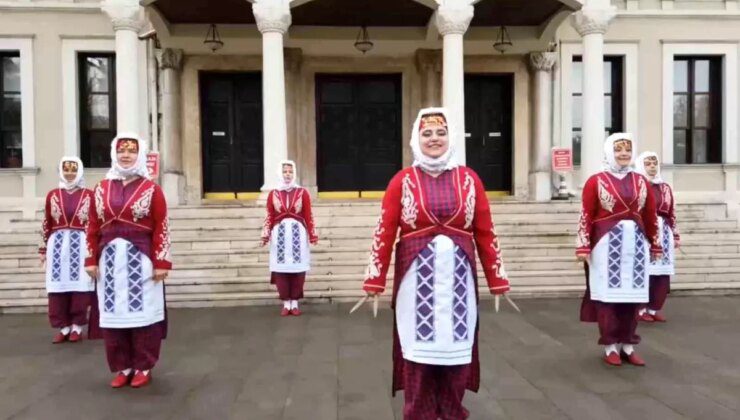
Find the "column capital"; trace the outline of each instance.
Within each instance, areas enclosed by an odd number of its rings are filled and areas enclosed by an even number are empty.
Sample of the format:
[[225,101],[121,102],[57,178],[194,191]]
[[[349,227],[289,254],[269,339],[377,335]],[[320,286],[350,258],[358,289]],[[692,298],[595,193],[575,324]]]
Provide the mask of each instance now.
[[555,64],[557,60],[557,53],[553,52],[533,52],[529,54],[529,63],[531,68],[535,71],[540,71],[549,72],[553,69]]
[[160,69],[172,69],[179,72],[182,66],[183,52],[182,49],[165,48],[157,53],[156,57]]
[[587,6],[571,15],[571,24],[582,37],[591,34],[605,34],[610,23],[616,15],[616,7],[612,6],[590,7]]
[[449,34],[463,34],[467,31],[474,14],[474,7],[466,3],[461,4],[455,3],[450,4],[446,3],[439,6],[436,12],[436,24],[442,36]]
[[261,33],[276,32],[285,34],[292,23],[289,2],[289,0],[257,0],[252,6],[253,13],[257,24],[258,29]]
[[141,30],[143,23],[141,8],[137,0],[103,0],[101,3],[101,10],[112,20],[114,31],[123,30],[127,30],[137,32]]

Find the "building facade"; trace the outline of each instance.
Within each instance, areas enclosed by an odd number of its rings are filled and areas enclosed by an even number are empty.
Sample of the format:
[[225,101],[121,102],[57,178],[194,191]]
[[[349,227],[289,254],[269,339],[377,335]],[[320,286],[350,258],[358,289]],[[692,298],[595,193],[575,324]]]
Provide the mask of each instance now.
[[61,155],[79,155],[84,160],[90,185],[102,177],[109,163],[109,142],[117,131],[139,131],[161,155],[161,181],[170,203],[196,205],[227,199],[253,200],[275,180],[279,159],[297,160],[301,183],[322,198],[377,197],[394,172],[410,163],[409,130],[419,108],[441,104],[451,109],[460,159],[480,173],[492,197],[517,200],[550,201],[557,179],[550,167],[551,147],[572,147],[577,166],[567,180],[573,189],[600,167],[603,138],[607,132],[629,131],[635,135],[639,150],[656,150],[664,162],[663,177],[674,184],[678,199],[684,202],[722,202],[737,208],[740,171],[738,100],[739,84],[740,11],[736,0],[534,0],[255,0],[183,1],[169,0],[11,0],[0,3],[1,117],[0,206],[35,212],[47,190],[57,185],[56,165]]

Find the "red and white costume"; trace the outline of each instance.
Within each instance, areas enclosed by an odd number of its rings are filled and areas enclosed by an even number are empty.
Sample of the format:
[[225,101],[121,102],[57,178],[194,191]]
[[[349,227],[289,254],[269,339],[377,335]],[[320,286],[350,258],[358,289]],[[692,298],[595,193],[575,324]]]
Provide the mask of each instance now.
[[[113,167],[105,179],[95,186],[93,205],[87,232],[89,249],[86,266],[97,266],[99,270],[97,289],[100,324],[106,344],[106,351],[111,371],[118,372],[134,369],[138,371],[147,371],[153,367],[159,356],[160,342],[166,335],[166,310],[163,281],[155,282],[152,277],[155,269],[171,270],[169,222],[164,194],[158,185],[148,179],[145,163],[146,149],[143,141],[132,135],[121,135],[114,140],[112,146]],[[134,139],[138,144],[139,158],[134,168],[129,170],[117,168],[115,148],[119,139]],[[134,179],[124,185],[124,179],[130,179]]]
[[419,148],[419,130],[424,127],[422,116],[447,114],[443,108],[422,109],[414,125],[412,140],[416,166],[400,170],[389,183],[382,202],[380,219],[375,230],[370,259],[365,277],[364,290],[370,293],[384,292],[394,244],[400,231],[400,239],[396,245],[393,298],[392,305],[395,312],[393,351],[393,392],[405,389],[405,418],[465,418],[468,412],[461,406],[465,389],[478,391],[480,374],[477,343],[478,299],[478,280],[476,274],[476,248],[490,293],[501,294],[510,290],[483,183],[472,169],[455,165],[452,140],[449,154],[428,165]]
[[[636,165],[637,172],[649,178],[645,166],[645,159],[652,158],[657,162],[658,172],[651,180],[651,187],[655,198],[658,218],[659,243],[662,249],[662,258],[656,260],[651,263],[649,268],[650,280],[650,298],[646,309],[651,317],[655,317],[658,311],[662,309],[670,289],[670,279],[675,273],[675,252],[680,243],[680,236],[676,221],[675,204],[672,188],[660,177],[660,162],[657,154],[653,152],[644,152],[637,158]],[[661,315],[659,320],[665,320]]]
[[280,186],[268,194],[267,201],[267,213],[264,223],[261,238],[264,243],[270,243],[270,252],[269,265],[271,273],[271,283],[277,285],[279,296],[288,311],[296,311],[298,307],[297,301],[303,298],[303,288],[306,274],[310,269],[310,253],[309,244],[316,244],[318,241],[312,212],[310,195],[306,189],[298,186],[295,180],[296,166],[293,161],[282,161],[280,166],[281,170],[285,164],[293,167],[294,178],[288,183],[284,182],[280,173]]
[[[77,157],[63,157],[59,163],[60,187],[50,191],[46,198],[44,218],[42,224],[42,241],[38,252],[46,258],[46,289],[48,294],[49,316],[51,326],[60,329],[60,338],[65,337],[74,332],[77,339],[88,320],[88,310],[91,303],[94,283],[84,270],[84,262],[86,255],[86,245],[85,230],[89,217],[92,199],[92,192],[84,187],[82,162]],[[76,171],[76,178],[72,181],[67,181],[62,173],[66,169]]]
[[637,304],[648,302],[649,288],[648,267],[652,253],[660,252],[658,237],[658,224],[653,194],[648,180],[627,167],[619,167],[615,162],[613,144],[620,139],[630,140],[634,151],[635,145],[628,134],[619,133],[608,138],[604,147],[607,169],[590,177],[584,186],[582,198],[582,207],[577,236],[576,254],[589,257],[587,272],[587,287],[581,310],[581,321],[598,322],[601,336],[599,343],[608,347],[607,355],[618,350],[619,345],[627,345],[627,353],[631,355],[632,346],[641,340],[635,333],[637,324]]

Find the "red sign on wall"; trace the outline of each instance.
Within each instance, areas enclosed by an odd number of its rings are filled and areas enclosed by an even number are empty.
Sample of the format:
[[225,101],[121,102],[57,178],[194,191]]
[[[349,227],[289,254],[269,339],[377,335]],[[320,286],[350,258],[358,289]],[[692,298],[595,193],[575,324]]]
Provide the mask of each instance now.
[[149,152],[147,155],[147,163],[146,161],[148,171],[151,178],[155,179],[159,177],[160,167],[160,156],[158,152]]
[[573,165],[572,150],[569,148],[554,147],[552,150],[552,170],[555,172],[569,172],[573,170]]

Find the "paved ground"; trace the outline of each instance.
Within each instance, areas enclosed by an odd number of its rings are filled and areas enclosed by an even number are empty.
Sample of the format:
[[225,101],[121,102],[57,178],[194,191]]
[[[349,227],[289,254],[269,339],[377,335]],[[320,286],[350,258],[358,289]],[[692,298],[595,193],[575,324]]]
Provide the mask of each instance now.
[[[306,315],[299,318],[278,318],[275,307],[171,310],[171,337],[164,344],[162,359],[150,388],[114,390],[107,388],[109,378],[100,341],[52,346],[51,332],[43,315],[0,315],[0,418],[47,419],[303,419],[398,419],[403,397],[390,398],[390,310],[384,310],[376,321],[365,311],[347,317],[348,305],[305,306]],[[647,368],[609,368],[600,363],[595,326],[576,323],[577,300],[521,300],[523,315],[491,313],[491,303],[486,301],[481,318],[482,388],[479,394],[467,394],[466,403],[474,419],[739,419],[740,412],[740,297],[677,297],[668,300],[669,324],[640,326],[644,342],[639,348],[649,364]]]

